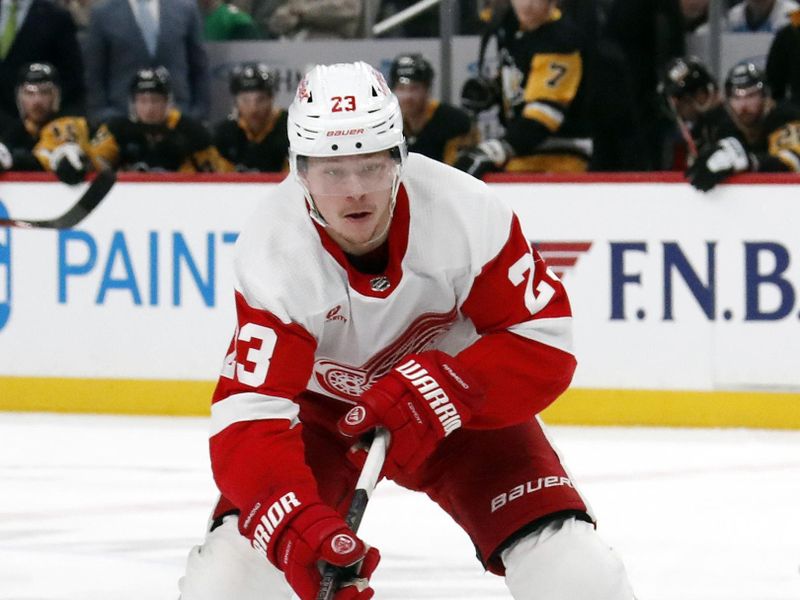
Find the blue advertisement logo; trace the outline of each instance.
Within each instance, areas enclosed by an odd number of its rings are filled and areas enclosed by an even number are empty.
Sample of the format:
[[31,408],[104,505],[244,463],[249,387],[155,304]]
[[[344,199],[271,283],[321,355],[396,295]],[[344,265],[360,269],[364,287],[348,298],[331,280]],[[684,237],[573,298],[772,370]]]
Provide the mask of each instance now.
[[[11,232],[9,227],[4,228],[0,228],[0,329],[1,331],[9,320],[11,309],[11,300],[12,296],[11,291]],[[6,208],[0,200],[0,218],[8,218],[8,214]]]

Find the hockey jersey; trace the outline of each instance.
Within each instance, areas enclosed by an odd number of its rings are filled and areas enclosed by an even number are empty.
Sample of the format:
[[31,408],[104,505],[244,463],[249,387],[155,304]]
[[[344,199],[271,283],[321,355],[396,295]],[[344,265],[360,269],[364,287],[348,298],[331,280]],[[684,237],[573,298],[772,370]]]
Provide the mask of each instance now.
[[551,403],[569,384],[576,364],[571,352],[571,311],[563,285],[529,244],[515,215],[482,182],[425,156],[409,154],[388,239],[388,262],[383,273],[359,273],[329,235],[310,219],[300,186],[289,176],[263,203],[238,239],[235,254],[237,325],[212,402],[211,460],[215,478],[222,493],[247,516],[254,507],[290,490],[299,496],[316,498],[314,479],[304,463],[297,396],[309,390],[319,402],[357,403],[360,395],[408,354],[436,348],[455,356],[486,391],[485,407],[465,426],[473,428],[498,428],[524,422]]
[[289,144],[287,134],[287,111],[275,109],[262,130],[257,132],[250,131],[242,120],[227,119],[216,126],[213,137],[213,143],[225,160],[231,163],[232,170],[241,171],[280,172],[288,169],[288,152]]
[[409,152],[415,152],[452,165],[455,161],[458,152],[465,148],[473,146],[478,142],[478,134],[468,114],[454,106],[431,99],[426,107],[425,124],[419,131],[413,131],[404,122],[404,134],[406,138]]
[[785,171],[800,172],[800,108],[788,103],[779,103],[768,111],[759,129],[749,136],[738,126],[726,107],[722,105],[702,115],[692,130],[692,134],[700,150],[726,137],[736,137],[756,159],[755,170],[766,172],[778,172]]
[[149,125],[122,117],[114,118],[101,125],[91,141],[91,154],[95,163],[103,166],[132,171],[175,171],[191,173],[198,172],[226,172],[232,170],[230,164],[223,160],[211,141],[211,136],[201,123],[183,115],[174,108],[168,112],[165,124]]
[[[586,113],[584,63],[581,34],[571,21],[564,18],[558,9],[553,9],[549,21],[533,31],[519,31],[514,11],[509,11],[497,31],[500,62],[500,80],[506,115],[506,139],[517,155],[506,166],[506,171],[584,170],[592,154],[592,142]],[[577,160],[568,161],[570,155]]]

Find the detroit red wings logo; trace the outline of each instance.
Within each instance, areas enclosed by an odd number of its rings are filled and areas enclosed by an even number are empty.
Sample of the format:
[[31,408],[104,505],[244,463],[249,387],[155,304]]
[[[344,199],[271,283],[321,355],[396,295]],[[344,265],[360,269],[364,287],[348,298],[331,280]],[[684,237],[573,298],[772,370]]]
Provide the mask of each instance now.
[[587,241],[536,241],[530,240],[531,245],[538,251],[549,267],[553,270],[560,279],[575,266],[582,255],[590,250],[593,242]]
[[457,315],[455,306],[450,312],[442,314],[428,313],[419,317],[391,344],[376,354],[363,365],[358,367],[342,364],[326,359],[319,359],[314,366],[314,377],[321,388],[332,395],[356,401],[363,392],[373,385],[375,381],[390,371],[406,355],[424,351],[433,347],[436,341],[449,330]]

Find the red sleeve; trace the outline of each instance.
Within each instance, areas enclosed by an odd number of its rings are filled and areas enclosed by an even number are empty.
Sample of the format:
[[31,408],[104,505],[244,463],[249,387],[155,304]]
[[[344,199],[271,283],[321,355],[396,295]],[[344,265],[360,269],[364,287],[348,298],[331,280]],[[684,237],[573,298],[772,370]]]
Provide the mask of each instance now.
[[470,421],[470,426],[478,428],[498,428],[526,421],[548,406],[569,386],[576,366],[575,358],[571,353],[571,311],[567,295],[560,281],[536,251],[532,250],[515,216],[512,221],[509,239],[496,257],[485,265],[475,280],[469,295],[461,310],[470,319],[481,336],[479,340],[459,354],[458,358],[482,385],[486,394],[484,409]]
[[245,514],[256,504],[290,491],[309,501],[317,500],[316,484],[304,460],[304,451],[294,398],[305,389],[312,369],[316,343],[313,337],[299,325],[283,323],[271,313],[249,306],[243,296],[236,292],[237,328],[212,400],[212,436],[210,440],[211,464],[215,480],[222,494]]

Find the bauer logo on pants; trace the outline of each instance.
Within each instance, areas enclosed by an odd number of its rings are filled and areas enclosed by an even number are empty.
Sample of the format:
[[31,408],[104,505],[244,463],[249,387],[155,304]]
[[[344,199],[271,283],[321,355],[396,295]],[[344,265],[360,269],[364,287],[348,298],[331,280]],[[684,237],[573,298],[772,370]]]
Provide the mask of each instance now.
[[[4,328],[10,318],[12,293],[11,282],[12,273],[11,270],[11,231],[9,227],[0,228],[0,331]],[[0,218],[8,218],[8,214],[2,202],[0,200]]]

